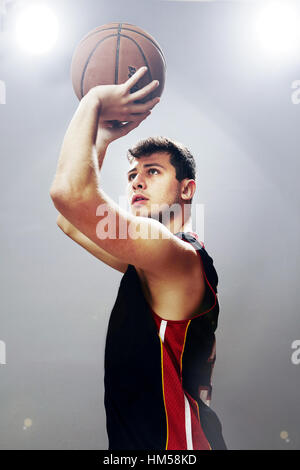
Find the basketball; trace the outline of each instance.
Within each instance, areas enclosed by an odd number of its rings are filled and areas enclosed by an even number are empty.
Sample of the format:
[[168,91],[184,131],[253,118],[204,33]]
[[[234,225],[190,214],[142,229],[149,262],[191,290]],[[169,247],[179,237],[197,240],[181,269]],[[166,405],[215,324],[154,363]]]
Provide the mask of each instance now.
[[147,66],[147,72],[130,91],[134,92],[144,87],[153,80],[159,80],[159,86],[152,92],[139,102],[144,102],[156,97],[160,97],[164,89],[166,69],[166,63],[163,52],[157,41],[145,31],[137,26],[126,23],[110,23],[98,27],[92,30],[83,37],[74,51],[71,63],[71,74],[72,84],[76,95],[80,101],[90,89],[98,85],[120,84],[126,82],[141,66]]

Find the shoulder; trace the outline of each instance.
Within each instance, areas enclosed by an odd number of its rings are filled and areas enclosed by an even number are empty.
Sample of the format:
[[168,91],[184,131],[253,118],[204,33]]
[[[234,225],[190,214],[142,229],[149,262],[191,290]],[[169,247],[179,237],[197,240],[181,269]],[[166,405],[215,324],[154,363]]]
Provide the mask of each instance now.
[[[170,250],[169,254],[165,256],[165,262],[161,264],[159,270],[154,270],[151,272],[144,271],[145,278],[150,281],[160,281],[165,283],[163,284],[177,285],[183,289],[192,289],[194,285],[197,289],[199,286],[199,282],[204,278],[203,271],[203,265],[200,252],[202,249],[202,243],[193,234],[193,232],[179,232],[175,234],[179,243],[176,252]],[[198,285],[194,284],[193,281],[198,281]]]

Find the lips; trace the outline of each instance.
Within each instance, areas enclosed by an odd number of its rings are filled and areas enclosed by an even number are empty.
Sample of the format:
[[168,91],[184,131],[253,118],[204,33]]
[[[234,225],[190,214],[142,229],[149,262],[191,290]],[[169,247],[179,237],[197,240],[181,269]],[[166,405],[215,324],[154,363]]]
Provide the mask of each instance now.
[[135,194],[132,199],[132,204],[139,203],[137,202],[141,203],[148,200],[148,198],[147,198],[141,194]]

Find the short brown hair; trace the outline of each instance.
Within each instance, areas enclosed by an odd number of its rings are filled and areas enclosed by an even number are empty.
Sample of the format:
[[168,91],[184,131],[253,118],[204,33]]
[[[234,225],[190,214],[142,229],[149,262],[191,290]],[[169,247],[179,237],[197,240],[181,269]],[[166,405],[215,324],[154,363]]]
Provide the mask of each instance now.
[[196,165],[194,157],[188,149],[180,143],[162,136],[158,136],[156,137],[151,137],[141,140],[133,147],[127,150],[127,157],[130,163],[133,158],[138,158],[144,156],[148,156],[154,153],[169,153],[170,157],[170,162],[174,167],[176,171],[176,178],[179,182],[186,178],[196,180]]

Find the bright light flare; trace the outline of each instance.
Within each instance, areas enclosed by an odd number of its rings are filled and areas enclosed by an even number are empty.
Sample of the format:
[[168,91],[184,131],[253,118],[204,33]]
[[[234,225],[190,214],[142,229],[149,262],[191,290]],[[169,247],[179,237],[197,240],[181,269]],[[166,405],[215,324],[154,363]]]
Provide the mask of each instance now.
[[261,46],[268,55],[277,56],[290,56],[299,53],[300,34],[299,33],[299,12],[293,5],[281,0],[282,1],[272,1],[267,3],[260,12],[256,24],[256,34]]
[[38,55],[49,51],[56,42],[58,34],[58,21],[52,10],[45,5],[37,4],[31,4],[31,5],[21,10],[16,20],[16,38],[18,43],[22,49],[29,53]]

